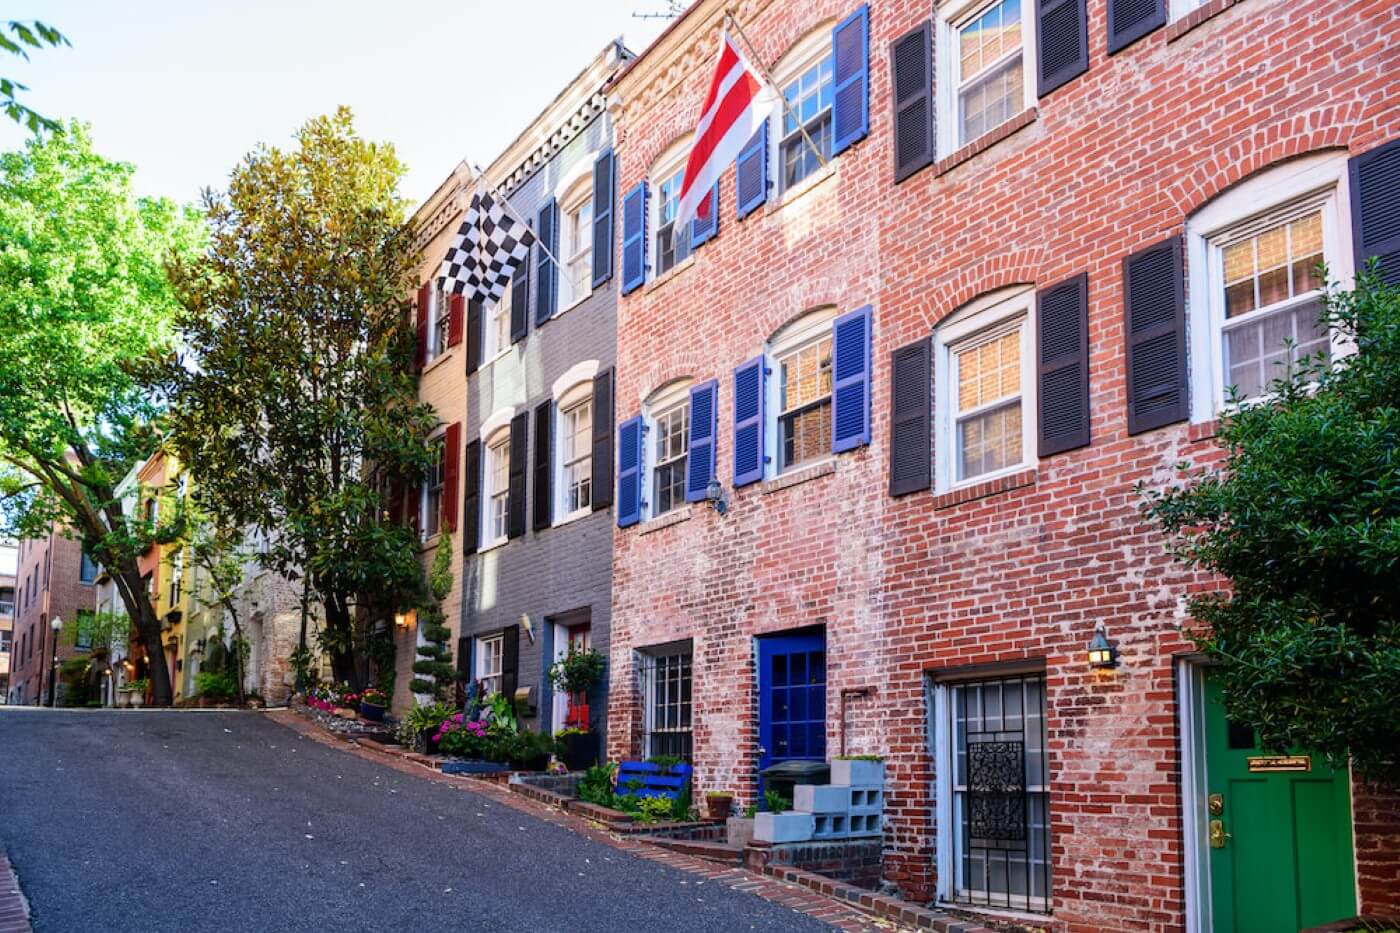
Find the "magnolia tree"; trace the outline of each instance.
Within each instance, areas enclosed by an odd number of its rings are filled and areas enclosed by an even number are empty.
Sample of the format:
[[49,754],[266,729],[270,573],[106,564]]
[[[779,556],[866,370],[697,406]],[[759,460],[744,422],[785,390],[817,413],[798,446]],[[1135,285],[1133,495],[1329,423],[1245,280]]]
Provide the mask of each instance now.
[[1220,418],[1219,438],[1226,456],[1216,469],[1184,471],[1183,485],[1147,495],[1146,513],[1170,535],[1175,553],[1188,564],[1221,575],[1227,587],[1192,599],[1189,609],[1202,626],[1194,637],[1219,666],[1226,707],[1231,719],[1254,726],[1267,748],[1310,748],[1343,768],[1349,760],[1362,775],[1393,780],[1400,775],[1400,720],[1394,713],[1400,690],[1400,290],[1366,273],[1352,292],[1329,296],[1329,322],[1356,347],[1334,365],[1320,359],[1301,366],[1274,384],[1266,402],[1235,406]]
[[[62,132],[31,139],[22,151],[0,154],[0,530],[12,536],[39,536],[56,524],[81,540],[88,553],[106,568],[149,658],[161,659],[160,626],[136,558],[173,532],[129,512],[113,491],[128,470],[156,446],[154,424],[160,414],[133,374],[133,363],[170,352],[174,336],[172,322],[177,306],[162,269],[170,256],[190,257],[199,246],[202,232],[195,216],[166,200],[137,199],[131,187],[132,167],[94,153],[87,128],[75,123]],[[150,665],[154,702],[168,704],[172,694],[165,664]]]
[[421,584],[415,539],[410,530],[387,518],[392,490],[424,475],[432,460],[426,438],[438,421],[429,407],[419,404],[410,367],[412,339],[403,299],[410,293],[416,259],[397,187],[404,170],[391,147],[363,140],[355,131],[348,109],[309,121],[297,134],[293,149],[258,146],[234,170],[226,193],[206,193],[204,206],[212,242],[204,255],[177,258],[168,269],[181,305],[176,325],[186,356],[165,366],[160,378],[171,404],[170,438],[201,491],[233,527],[258,529],[272,542],[262,562],[292,579],[302,576],[325,616],[321,647],[330,653],[336,681],[359,682],[357,609],[408,605]]

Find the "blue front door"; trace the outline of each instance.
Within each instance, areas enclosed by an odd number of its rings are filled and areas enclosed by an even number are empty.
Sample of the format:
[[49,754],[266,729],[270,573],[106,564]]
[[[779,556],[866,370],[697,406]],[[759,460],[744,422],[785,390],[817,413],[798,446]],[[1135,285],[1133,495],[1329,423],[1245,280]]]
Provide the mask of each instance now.
[[796,759],[826,760],[826,677],[824,632],[816,632],[769,636],[758,639],[758,661],[760,769],[784,761]]

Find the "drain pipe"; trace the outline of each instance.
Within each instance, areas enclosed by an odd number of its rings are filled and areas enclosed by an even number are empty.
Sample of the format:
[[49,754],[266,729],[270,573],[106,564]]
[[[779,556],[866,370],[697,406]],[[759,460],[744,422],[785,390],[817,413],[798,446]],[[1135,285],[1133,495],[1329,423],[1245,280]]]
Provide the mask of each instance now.
[[843,756],[847,754],[846,738],[847,701],[851,697],[868,697],[874,694],[874,686],[863,686],[842,688],[840,692],[840,738],[839,742],[840,750],[839,754]]

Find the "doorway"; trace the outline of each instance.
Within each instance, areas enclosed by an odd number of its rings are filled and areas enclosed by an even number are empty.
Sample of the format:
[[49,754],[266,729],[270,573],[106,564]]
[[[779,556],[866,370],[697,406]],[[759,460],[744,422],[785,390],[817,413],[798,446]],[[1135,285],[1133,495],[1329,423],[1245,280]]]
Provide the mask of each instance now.
[[760,771],[774,764],[791,760],[826,760],[826,665],[824,629],[811,629],[757,638]]

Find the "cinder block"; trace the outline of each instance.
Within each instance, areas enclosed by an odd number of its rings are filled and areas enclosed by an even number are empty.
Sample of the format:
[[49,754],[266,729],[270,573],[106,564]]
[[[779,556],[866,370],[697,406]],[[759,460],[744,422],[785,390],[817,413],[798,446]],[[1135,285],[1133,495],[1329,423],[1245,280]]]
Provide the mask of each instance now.
[[793,810],[818,814],[844,814],[850,806],[852,793],[849,788],[835,785],[796,785],[794,791],[794,801]]
[[777,843],[809,841],[813,836],[815,823],[813,814],[793,812],[777,813],[765,811],[756,813],[754,827],[754,840],[762,842]]
[[836,759],[831,762],[831,784],[867,788],[882,788],[884,783],[884,761],[848,759]]

